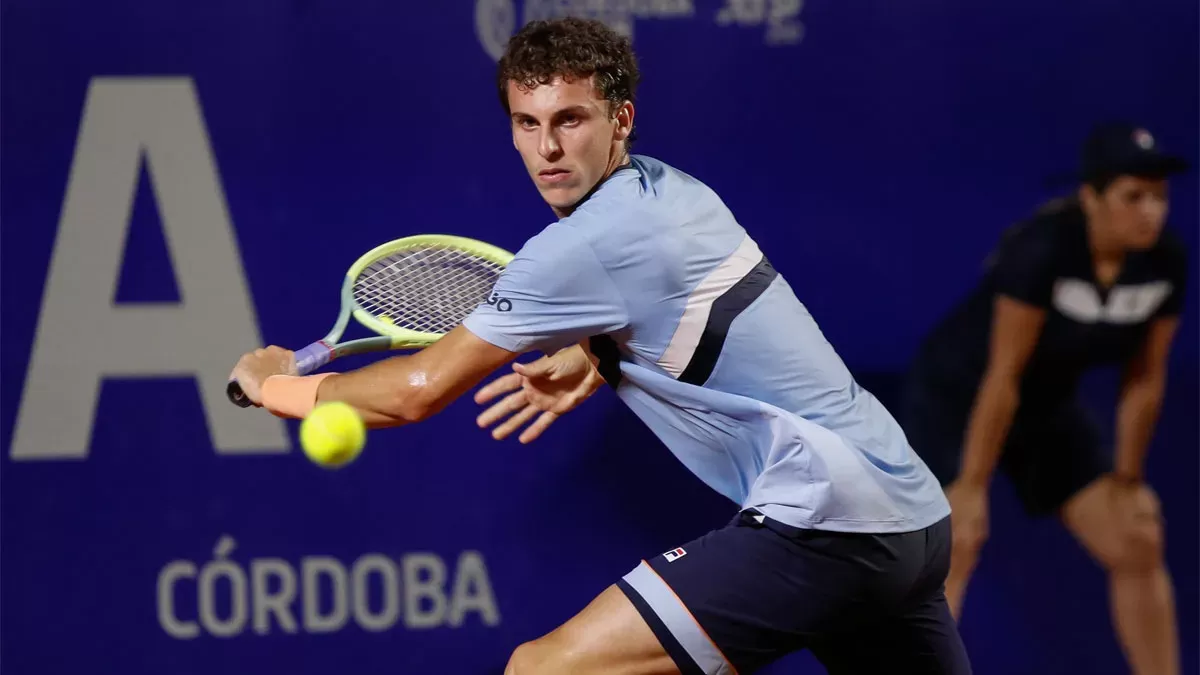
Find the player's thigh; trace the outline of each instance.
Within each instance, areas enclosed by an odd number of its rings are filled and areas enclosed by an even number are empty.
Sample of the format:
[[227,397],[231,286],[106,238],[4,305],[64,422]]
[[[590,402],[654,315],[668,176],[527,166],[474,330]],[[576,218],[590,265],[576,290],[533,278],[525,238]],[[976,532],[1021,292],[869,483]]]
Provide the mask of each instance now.
[[813,655],[824,665],[830,675],[869,675],[877,673],[919,673],[923,675],[969,675],[972,671],[965,648],[943,593],[939,589],[901,615],[866,628],[832,636],[812,646]]
[[920,673],[930,675],[963,675],[971,672],[965,649],[944,593],[944,584],[950,565],[952,532],[948,521],[944,520],[924,530],[920,542],[924,559],[918,575],[906,588],[905,596],[883,617],[868,624],[838,631],[814,641],[811,646],[815,656],[825,665],[831,675],[854,675],[874,673]]
[[1034,516],[1045,516],[1057,513],[1073,498],[1098,479],[1112,470],[1112,454],[1105,449],[1097,425],[1079,405],[1071,401],[1050,407],[1024,406],[1012,424],[1001,463],[1004,471],[1010,478],[1027,513]]
[[542,638],[521,645],[512,653],[505,675],[583,675],[606,673],[621,675],[674,675],[680,672],[640,614],[623,592],[614,585],[606,589],[574,617]]
[[[619,582],[683,673],[751,673],[834,632],[877,622],[901,607],[917,579],[931,577],[940,588],[946,565],[935,568],[927,563],[928,531],[880,535],[796,530],[749,509],[725,526],[666,554],[647,559]],[[936,526],[947,547],[949,540],[948,519]]]

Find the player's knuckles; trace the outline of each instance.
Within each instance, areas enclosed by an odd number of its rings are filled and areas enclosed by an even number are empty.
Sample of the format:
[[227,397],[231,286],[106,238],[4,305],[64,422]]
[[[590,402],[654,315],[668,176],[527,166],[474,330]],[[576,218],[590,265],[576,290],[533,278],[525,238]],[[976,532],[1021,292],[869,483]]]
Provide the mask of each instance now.
[[256,360],[252,357],[249,358],[243,357],[235,367],[233,373],[239,380],[252,379],[253,373],[253,365]]
[[1137,510],[1143,515],[1158,518],[1161,514],[1161,503],[1157,494],[1153,489],[1146,485],[1142,485],[1137,488],[1136,498]]

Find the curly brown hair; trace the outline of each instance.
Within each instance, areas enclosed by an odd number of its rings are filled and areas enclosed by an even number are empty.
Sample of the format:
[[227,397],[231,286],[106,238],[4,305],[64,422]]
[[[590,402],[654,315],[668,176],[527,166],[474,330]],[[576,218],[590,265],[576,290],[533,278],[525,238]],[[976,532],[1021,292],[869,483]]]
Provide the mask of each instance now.
[[560,77],[567,81],[594,76],[594,82],[598,91],[610,104],[610,111],[614,113],[625,100],[633,101],[640,76],[635,56],[629,40],[598,20],[567,17],[558,19],[533,21],[527,24],[509,40],[505,53],[498,63],[497,80],[499,97],[506,114],[511,113],[507,92],[508,83],[513,80],[523,87],[532,88]]

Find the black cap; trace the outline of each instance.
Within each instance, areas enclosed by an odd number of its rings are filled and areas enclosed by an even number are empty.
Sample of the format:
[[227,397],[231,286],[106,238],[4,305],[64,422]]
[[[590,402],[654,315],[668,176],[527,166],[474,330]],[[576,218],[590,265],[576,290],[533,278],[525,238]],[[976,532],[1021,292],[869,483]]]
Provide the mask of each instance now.
[[1094,128],[1083,146],[1079,178],[1087,182],[1091,182],[1123,175],[1151,178],[1161,178],[1188,170],[1189,165],[1183,158],[1163,153],[1154,137],[1145,128],[1122,122],[1104,124]]

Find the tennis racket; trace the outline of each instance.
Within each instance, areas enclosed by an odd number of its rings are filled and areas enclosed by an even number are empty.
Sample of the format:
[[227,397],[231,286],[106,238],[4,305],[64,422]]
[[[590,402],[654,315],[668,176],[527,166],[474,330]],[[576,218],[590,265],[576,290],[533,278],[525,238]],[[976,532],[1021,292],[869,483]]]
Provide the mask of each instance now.
[[[500,274],[513,257],[512,253],[481,241],[452,235],[416,235],[387,242],[362,255],[349,269],[342,283],[340,312],[332,329],[321,339],[295,352],[297,371],[306,376],[341,356],[390,350],[423,348],[432,344],[461,323],[476,307],[487,301]],[[351,317],[377,335],[339,343]],[[236,380],[230,380],[226,393],[232,402],[241,407],[253,405]]]

